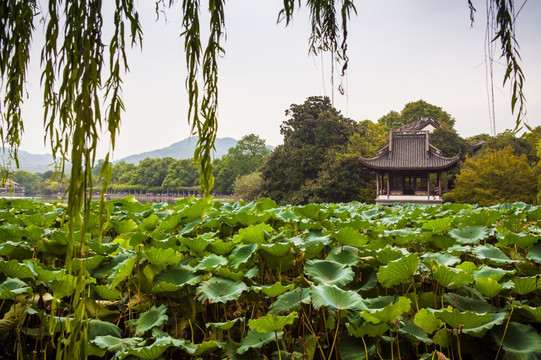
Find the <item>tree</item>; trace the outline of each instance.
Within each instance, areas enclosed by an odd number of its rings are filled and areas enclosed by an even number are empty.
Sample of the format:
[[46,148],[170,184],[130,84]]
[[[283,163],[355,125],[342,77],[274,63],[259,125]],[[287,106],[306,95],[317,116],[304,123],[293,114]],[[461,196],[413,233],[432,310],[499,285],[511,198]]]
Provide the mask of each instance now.
[[536,140],[537,134],[534,132],[529,133],[528,137],[524,136],[520,137],[516,136],[515,132],[507,130],[494,137],[489,138],[484,145],[482,149],[500,150],[510,146],[516,156],[525,155],[531,165],[536,164],[539,160],[536,150]]
[[355,133],[356,125],[354,121],[343,116],[331,105],[329,97],[310,97],[301,105],[294,104],[285,112],[290,118],[281,124],[281,133],[284,137],[284,144],[278,146],[268,158],[262,168],[262,195],[270,197],[281,203],[301,204],[310,201],[318,201],[313,195],[313,191],[308,185],[318,178],[320,171],[328,167],[328,163],[334,161],[338,153],[345,151],[349,138]]
[[164,180],[167,174],[169,166],[175,161],[172,157],[168,157],[162,159],[146,158],[141,161],[137,167],[130,182],[133,185],[142,185],[151,188],[156,188],[161,187]]
[[39,193],[40,184],[43,180],[39,175],[22,170],[16,170],[14,173],[13,171],[12,180],[25,187],[25,195],[35,195]]
[[257,200],[260,196],[260,190],[262,178],[261,177],[261,172],[255,172],[248,174],[237,177],[235,181],[233,186],[235,194],[242,199],[247,202]]
[[530,203],[534,201],[537,191],[537,180],[532,169],[529,164],[525,155],[516,156],[510,146],[500,150],[489,150],[483,154],[467,159],[456,179],[455,188],[444,196],[446,200],[450,200],[462,203],[475,203],[483,206],[520,201]]
[[367,158],[376,156],[378,150],[384,146],[388,139],[388,134],[385,126],[379,123],[374,123],[369,120],[364,120],[359,123],[357,132],[349,139],[348,150],[348,154],[354,154],[354,155]]
[[426,118],[430,118],[435,121],[447,130],[453,130],[455,119],[440,107],[428,103],[423,100],[417,100],[419,101],[407,103],[399,114],[395,111],[390,112],[379,119],[378,123],[386,126],[390,130],[395,130],[403,126]]
[[172,162],[169,166],[165,177],[161,185],[164,190],[180,190],[187,187],[194,187],[198,185],[198,181],[199,177],[198,174],[197,169],[191,159],[183,159]]
[[236,145],[228,150],[228,154],[224,155],[218,165],[219,169],[216,173],[215,191],[222,193],[233,193],[233,184],[238,177],[255,172],[261,168],[265,158],[272,152],[266,147],[265,140],[254,134],[250,134],[241,138]]
[[121,161],[114,165],[112,169],[111,181],[110,179],[111,184],[130,184],[136,169],[135,165],[131,163],[126,163],[125,161]]

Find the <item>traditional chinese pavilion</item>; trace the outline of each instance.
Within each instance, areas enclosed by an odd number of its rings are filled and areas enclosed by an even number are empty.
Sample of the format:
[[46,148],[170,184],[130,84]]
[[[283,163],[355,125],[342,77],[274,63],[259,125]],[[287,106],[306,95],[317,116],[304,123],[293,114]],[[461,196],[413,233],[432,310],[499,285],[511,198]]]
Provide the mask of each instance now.
[[359,158],[362,165],[375,171],[377,175],[377,189],[376,203],[386,205],[402,203],[439,204],[443,202],[441,196],[441,174],[456,164],[459,160],[459,156],[448,158],[443,156],[440,150],[430,144],[430,132],[440,126],[432,120],[428,119],[407,126],[395,131],[391,131],[388,144],[377,152],[377,156],[373,158]]

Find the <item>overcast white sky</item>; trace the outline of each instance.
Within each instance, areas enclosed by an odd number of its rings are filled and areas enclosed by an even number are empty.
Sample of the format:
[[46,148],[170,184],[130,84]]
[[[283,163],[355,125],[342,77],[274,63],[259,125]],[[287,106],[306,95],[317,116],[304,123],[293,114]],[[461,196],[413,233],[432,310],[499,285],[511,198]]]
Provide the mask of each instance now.
[[[485,63],[485,34],[486,20],[485,1],[473,0],[478,10],[473,29],[470,25],[467,1],[429,0],[356,0],[358,14],[350,20],[348,46],[350,62],[347,76],[342,80],[348,95],[343,97],[335,91],[335,106],[345,115],[357,121],[368,119],[374,121],[392,110],[400,111],[406,103],[421,99],[441,107],[456,119],[455,127],[463,137],[490,132],[490,126]],[[329,56],[316,57],[308,55],[308,39],[310,28],[306,10],[297,11],[293,24],[287,28],[275,22],[282,1],[229,0],[226,5],[226,54],[219,64],[220,79],[219,136],[239,138],[253,132],[275,147],[283,141],[278,128],[286,118],[284,112],[292,103],[303,103],[308,96],[332,95]],[[130,72],[124,76],[124,99],[126,108],[113,159],[167,146],[191,135],[187,119],[187,96],[184,84],[186,74],[178,6],[167,13],[167,22],[161,19],[156,22],[153,1],[138,0],[144,34],[143,49],[138,48],[129,52]],[[521,50],[523,71],[526,75],[527,119],[531,126],[541,125],[541,1],[529,0],[517,20],[517,35]],[[42,38],[36,34],[33,52],[34,58],[28,80],[29,97],[24,108],[26,133],[21,148],[32,153],[48,153],[43,140],[42,92],[40,85],[39,55]],[[502,88],[503,65],[495,63],[496,132],[514,127],[515,116],[510,113],[510,87]],[[108,135],[103,135],[104,141],[98,154],[101,158],[108,149]],[[104,6],[111,6],[113,2],[106,1]]]

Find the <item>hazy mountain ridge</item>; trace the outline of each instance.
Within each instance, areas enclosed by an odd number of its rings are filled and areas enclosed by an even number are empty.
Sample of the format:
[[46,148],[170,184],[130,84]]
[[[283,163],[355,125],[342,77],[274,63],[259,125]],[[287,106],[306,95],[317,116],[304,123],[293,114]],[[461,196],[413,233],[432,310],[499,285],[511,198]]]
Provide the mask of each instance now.
[[[114,161],[114,163],[122,161],[128,163],[137,164],[142,160],[146,158],[160,158],[171,157],[178,160],[183,159],[189,159],[193,158],[194,151],[197,144],[198,137],[190,137],[163,148],[128,156]],[[236,146],[238,140],[228,137],[223,138],[216,138],[215,147],[214,158],[219,158],[226,154],[230,148]]]
[[[22,170],[33,173],[43,173],[49,170],[55,170],[53,155],[49,154],[33,154],[23,150],[18,150],[19,169]],[[0,166],[5,166],[12,170],[17,170],[16,164],[15,162],[6,148],[0,148]],[[66,169],[69,169],[70,164],[66,164]]]

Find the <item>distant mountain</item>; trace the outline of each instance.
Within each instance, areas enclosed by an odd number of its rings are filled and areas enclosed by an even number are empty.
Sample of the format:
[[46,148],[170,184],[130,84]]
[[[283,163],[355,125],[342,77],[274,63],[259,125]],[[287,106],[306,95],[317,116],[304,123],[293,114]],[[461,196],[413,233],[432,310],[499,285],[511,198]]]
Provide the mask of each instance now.
[[[193,158],[194,151],[197,143],[197,137],[190,137],[175,143],[167,147],[155,150],[133,155],[114,161],[114,163],[122,161],[128,163],[137,164],[142,160],[146,158],[160,158],[171,157],[175,159],[188,159]],[[236,146],[238,141],[229,137],[224,138],[217,138],[215,144],[214,158],[219,158],[226,154],[230,148]]]
[[[33,154],[19,149],[18,153],[19,165],[19,169],[29,172],[34,173],[43,173],[49,170],[54,170],[54,161],[52,155],[48,154]],[[0,148],[0,166],[7,165],[13,170],[16,170],[16,166],[15,161],[9,157],[8,149]],[[69,169],[69,164],[67,164],[66,169]]]

